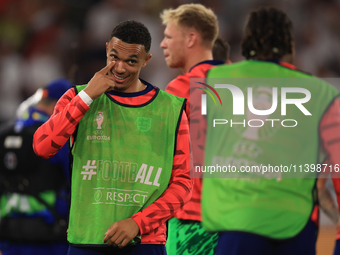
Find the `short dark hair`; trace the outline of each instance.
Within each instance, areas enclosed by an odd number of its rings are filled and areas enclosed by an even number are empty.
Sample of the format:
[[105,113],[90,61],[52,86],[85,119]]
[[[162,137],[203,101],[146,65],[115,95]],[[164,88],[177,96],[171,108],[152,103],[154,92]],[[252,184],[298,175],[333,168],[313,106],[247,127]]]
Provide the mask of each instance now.
[[213,59],[216,60],[220,60],[225,61],[229,60],[229,57],[230,47],[228,43],[220,37],[218,37],[215,41],[213,47]]
[[144,45],[146,53],[147,52],[148,53],[150,49],[151,45],[151,36],[148,29],[147,29],[145,25],[140,22],[132,20],[128,20],[120,23],[112,29],[110,40],[114,37],[115,37],[126,43],[131,44],[137,44]]
[[276,59],[280,59],[287,54],[292,53],[293,32],[293,26],[291,21],[287,15],[282,10],[272,7],[262,7],[250,13],[241,43],[242,55],[248,59],[253,59],[261,56]]

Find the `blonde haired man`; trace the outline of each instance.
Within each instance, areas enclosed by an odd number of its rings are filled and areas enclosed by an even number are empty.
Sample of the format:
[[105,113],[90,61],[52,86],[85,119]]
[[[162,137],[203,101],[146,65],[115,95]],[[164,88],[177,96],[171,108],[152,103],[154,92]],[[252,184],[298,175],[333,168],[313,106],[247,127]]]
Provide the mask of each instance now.
[[[184,73],[168,84],[166,91],[177,96],[187,98],[188,102],[186,109],[187,115],[190,122],[190,131],[193,136],[192,150],[194,156],[193,165],[203,165],[203,147],[198,145],[204,145],[204,132],[199,132],[198,126],[204,125],[205,120],[200,113],[200,109],[196,110],[192,105],[194,100],[190,101],[190,92],[197,94],[203,92],[198,89],[190,90],[190,78],[205,78],[207,71],[216,65],[225,63],[222,61],[213,60],[213,46],[219,31],[217,18],[213,11],[200,4],[184,4],[175,9],[170,9],[164,10],[160,16],[164,25],[166,25],[164,33],[164,38],[160,45],[163,49],[166,62],[170,68],[181,68]],[[214,250],[217,242],[217,235],[206,233],[201,226],[201,198],[202,178],[193,178],[194,184],[192,199],[173,215],[175,217],[169,220],[168,238],[166,248],[168,254],[214,254]],[[191,94],[192,100],[194,95]]]

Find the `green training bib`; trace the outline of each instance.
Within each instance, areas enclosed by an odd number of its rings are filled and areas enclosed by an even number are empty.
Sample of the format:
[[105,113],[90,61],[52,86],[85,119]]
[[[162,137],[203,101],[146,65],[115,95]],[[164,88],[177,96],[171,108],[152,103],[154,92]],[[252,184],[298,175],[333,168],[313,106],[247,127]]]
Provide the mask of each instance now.
[[[71,244],[82,245],[103,245],[104,234],[114,222],[127,218],[142,210],[155,201],[164,191],[168,186],[171,174],[176,137],[176,130],[183,108],[184,100],[159,90],[147,104],[136,106],[129,106],[117,102],[108,95],[104,94],[92,102],[91,107],[81,120],[78,127],[76,140],[72,151],[73,159],[71,190],[71,201],[68,240]],[[79,91],[87,86],[77,86]]]
[[[239,88],[245,96],[245,108],[244,115],[233,115],[233,97],[228,89],[216,89],[222,100],[223,107],[214,105],[208,97],[206,150],[205,151],[205,166],[232,166],[238,171],[247,167],[276,167],[284,166],[288,169],[300,171],[299,166],[319,164],[319,123],[328,106],[338,95],[338,91],[330,85],[314,77],[266,61],[245,61],[238,63],[214,68],[209,71],[207,81],[209,85],[220,84],[232,84]],[[210,178],[210,173],[205,173],[203,188],[202,209],[203,225],[207,231],[243,231],[279,239],[293,237],[301,231],[309,219],[313,208],[313,194],[316,172],[304,172],[285,178],[286,174],[279,171],[270,173],[260,173],[260,178]],[[286,115],[282,115],[282,96],[284,88],[298,87],[308,90],[311,94],[311,99],[302,105],[313,115],[306,115],[294,104],[286,104]],[[276,86],[278,99],[276,111],[266,116],[253,116],[247,108],[247,96],[249,86],[252,90],[252,97],[254,108],[264,110],[270,109],[273,103],[274,93],[272,88]],[[223,119],[228,120],[228,124],[212,126],[214,119]],[[288,93],[287,98],[300,98],[304,95]],[[222,78],[229,77],[219,80],[210,78]]]

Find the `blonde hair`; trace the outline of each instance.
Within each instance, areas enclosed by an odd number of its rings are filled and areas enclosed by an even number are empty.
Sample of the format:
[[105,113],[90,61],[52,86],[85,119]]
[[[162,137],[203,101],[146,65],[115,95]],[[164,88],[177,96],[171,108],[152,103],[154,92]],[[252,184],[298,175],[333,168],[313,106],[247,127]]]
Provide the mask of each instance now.
[[170,22],[174,22],[177,27],[178,25],[190,28],[194,28],[201,36],[203,41],[209,42],[212,46],[214,41],[218,37],[219,31],[217,16],[215,14],[211,9],[204,6],[200,4],[184,4],[175,9],[167,9],[163,11],[160,15],[163,24],[166,25]]

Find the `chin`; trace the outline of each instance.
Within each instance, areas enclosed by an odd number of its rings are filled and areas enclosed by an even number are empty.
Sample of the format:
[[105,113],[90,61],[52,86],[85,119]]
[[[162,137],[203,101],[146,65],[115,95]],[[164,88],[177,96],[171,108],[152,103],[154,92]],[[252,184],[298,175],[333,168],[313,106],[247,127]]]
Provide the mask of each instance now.
[[176,63],[171,62],[169,63],[167,62],[168,67],[173,68],[178,68],[178,65],[174,64]]
[[125,86],[121,84],[117,85],[117,83],[114,88],[114,90],[119,91],[124,91],[125,90]]

